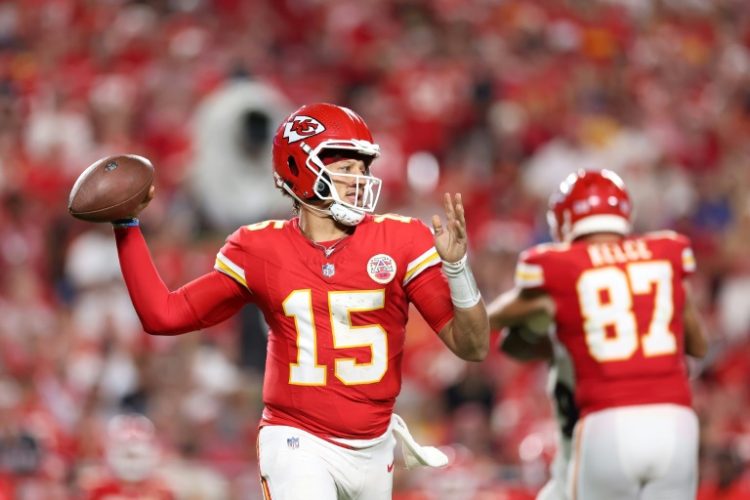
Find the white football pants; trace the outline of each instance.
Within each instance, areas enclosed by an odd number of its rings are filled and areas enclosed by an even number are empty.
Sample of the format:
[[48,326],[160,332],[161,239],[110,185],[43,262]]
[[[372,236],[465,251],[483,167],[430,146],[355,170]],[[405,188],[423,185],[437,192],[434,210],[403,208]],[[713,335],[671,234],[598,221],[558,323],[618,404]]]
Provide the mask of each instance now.
[[260,430],[258,440],[259,465],[265,500],[390,500],[392,495],[395,437],[390,427],[379,439],[364,442],[368,446],[351,449],[336,445],[297,428],[285,426],[265,426]]
[[697,416],[693,410],[683,406],[668,404],[655,404],[621,407],[594,412],[578,422],[575,429],[573,454],[568,471],[569,500],[693,500],[696,494],[699,432]]

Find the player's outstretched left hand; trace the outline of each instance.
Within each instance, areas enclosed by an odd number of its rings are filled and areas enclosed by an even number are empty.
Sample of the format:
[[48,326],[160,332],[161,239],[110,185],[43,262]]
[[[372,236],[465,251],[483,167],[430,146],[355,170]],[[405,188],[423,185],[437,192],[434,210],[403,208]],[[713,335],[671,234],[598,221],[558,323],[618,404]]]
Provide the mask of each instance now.
[[448,262],[457,262],[463,258],[467,250],[467,238],[465,217],[461,194],[457,192],[452,199],[450,193],[444,193],[444,203],[446,219],[446,224],[443,226],[441,219],[438,215],[433,215],[432,220],[434,231],[435,246],[442,260]]

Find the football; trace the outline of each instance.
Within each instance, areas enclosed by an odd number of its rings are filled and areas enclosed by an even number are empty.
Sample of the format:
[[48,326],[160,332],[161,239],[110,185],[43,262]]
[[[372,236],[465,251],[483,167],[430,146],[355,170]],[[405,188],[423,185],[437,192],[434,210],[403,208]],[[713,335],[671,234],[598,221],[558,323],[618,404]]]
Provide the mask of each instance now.
[[539,336],[546,336],[551,328],[554,318],[548,311],[540,311],[528,318],[523,326],[532,333]]
[[102,158],[90,165],[77,179],[70,192],[68,204],[68,211],[73,217],[90,222],[108,222],[133,216],[136,209],[146,198],[154,179],[154,167],[148,159],[137,155],[119,155]]
[[526,319],[527,320],[522,323],[511,326],[510,331],[521,336],[525,341],[533,343],[548,336],[550,329],[553,325],[553,317],[547,312],[539,312]]

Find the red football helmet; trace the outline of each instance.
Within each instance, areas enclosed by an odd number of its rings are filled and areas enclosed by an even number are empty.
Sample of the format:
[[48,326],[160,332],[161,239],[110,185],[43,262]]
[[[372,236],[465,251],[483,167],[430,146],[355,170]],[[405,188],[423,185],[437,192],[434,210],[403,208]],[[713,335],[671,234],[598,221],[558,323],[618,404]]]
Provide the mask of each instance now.
[[276,185],[301,203],[309,207],[311,202],[328,199],[332,202],[328,208],[311,207],[329,214],[337,221],[347,225],[356,225],[364,218],[364,214],[374,210],[380,193],[381,180],[368,174],[362,175],[336,173],[336,177],[350,177],[356,182],[356,196],[353,203],[340,198],[331,180],[332,172],[328,170],[322,158],[327,152],[336,151],[347,157],[355,157],[363,160],[367,166],[379,155],[380,151],[363,119],[348,108],[326,103],[318,103],[303,106],[289,116],[280,126],[275,134],[273,144],[273,160]]
[[623,181],[616,173],[605,169],[598,171],[581,169],[569,175],[559,186],[559,191],[551,195],[547,217],[553,239],[557,241],[570,241],[587,234],[602,232],[615,233],[625,235],[631,231],[631,202]]

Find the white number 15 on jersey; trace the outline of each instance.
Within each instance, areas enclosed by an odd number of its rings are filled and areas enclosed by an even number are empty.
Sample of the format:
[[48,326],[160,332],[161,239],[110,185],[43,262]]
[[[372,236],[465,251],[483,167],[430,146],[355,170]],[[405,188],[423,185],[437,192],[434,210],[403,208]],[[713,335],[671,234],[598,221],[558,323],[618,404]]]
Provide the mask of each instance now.
[[[387,371],[388,355],[387,334],[380,324],[353,326],[351,322],[351,313],[377,310],[384,308],[385,298],[385,290],[349,291],[328,292],[328,298],[333,344],[334,348],[370,347],[371,361],[367,363],[359,363],[355,358],[340,358],[335,360],[334,375],[345,385],[369,384],[379,382]],[[297,362],[290,364],[289,384],[302,385],[316,386],[325,385],[327,380],[327,366],[318,364],[317,338],[316,325],[312,305],[312,291],[308,289],[292,291],[283,302],[283,308],[286,315],[294,318],[297,335]]]

